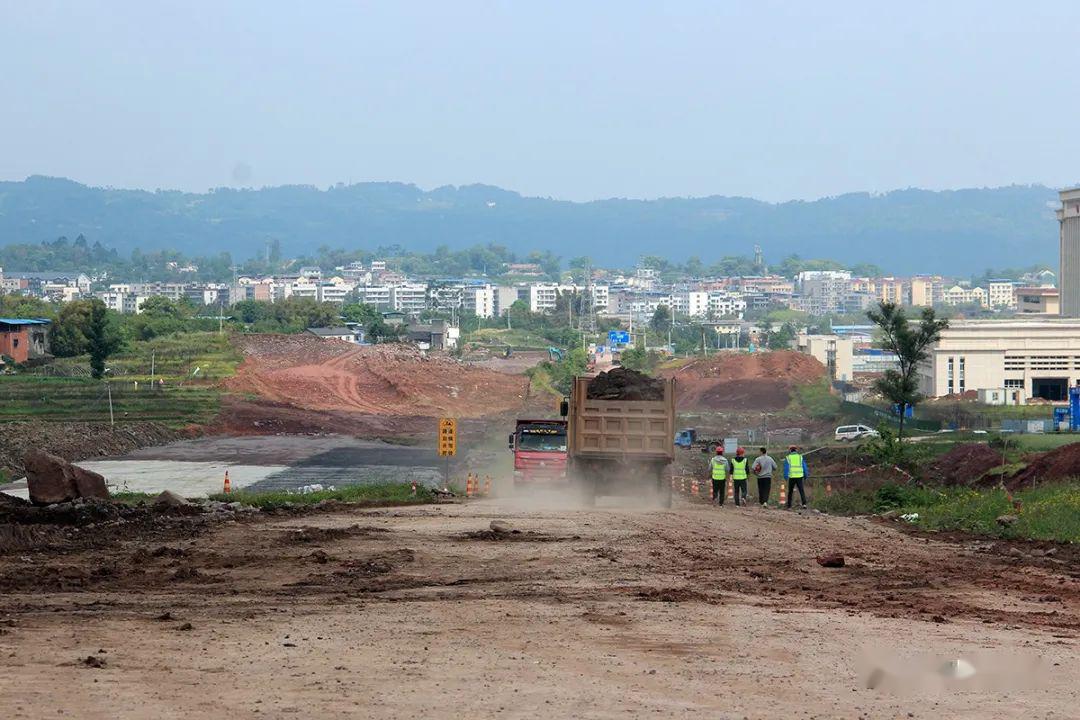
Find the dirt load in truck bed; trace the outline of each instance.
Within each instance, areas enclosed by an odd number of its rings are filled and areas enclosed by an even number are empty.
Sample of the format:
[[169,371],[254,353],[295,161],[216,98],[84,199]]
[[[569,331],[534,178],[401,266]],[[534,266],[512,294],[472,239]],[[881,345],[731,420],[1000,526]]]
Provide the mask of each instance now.
[[642,401],[656,401],[663,400],[665,386],[664,381],[649,376],[631,369],[620,367],[601,373],[588,384],[587,399]]

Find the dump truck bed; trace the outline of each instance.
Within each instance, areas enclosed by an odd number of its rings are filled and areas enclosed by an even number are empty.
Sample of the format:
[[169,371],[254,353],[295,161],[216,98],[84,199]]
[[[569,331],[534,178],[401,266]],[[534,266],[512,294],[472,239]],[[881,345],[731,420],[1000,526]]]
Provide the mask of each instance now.
[[663,400],[611,400],[586,398],[590,377],[576,377],[572,388],[569,412],[569,457],[581,459],[611,459],[669,461],[674,460],[675,379],[665,379]]

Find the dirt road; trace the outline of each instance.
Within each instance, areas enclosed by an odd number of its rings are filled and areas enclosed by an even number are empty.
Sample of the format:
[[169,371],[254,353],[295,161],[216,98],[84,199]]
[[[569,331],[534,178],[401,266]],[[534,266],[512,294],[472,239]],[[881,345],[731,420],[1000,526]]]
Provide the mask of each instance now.
[[[155,718],[448,718],[671,717],[730,718],[1057,718],[1076,717],[1080,587],[1074,550],[1004,552],[988,543],[948,543],[912,536],[876,522],[756,509],[718,509],[682,503],[669,512],[613,508],[580,511],[491,499],[467,504],[369,510],[339,509],[299,516],[271,516],[196,529],[182,522],[135,534],[106,526],[44,536],[50,546],[0,555],[0,709],[4,717]],[[940,688],[940,675],[931,671],[915,683],[890,683],[891,674],[955,657],[971,658],[979,672],[961,688]],[[1041,661],[1033,680],[1012,671],[997,680],[1010,686],[997,692],[976,686],[999,664]],[[847,556],[845,568],[822,569],[812,557],[834,550]],[[867,689],[868,655],[893,658]],[[507,519],[520,534],[492,534],[490,520]]]

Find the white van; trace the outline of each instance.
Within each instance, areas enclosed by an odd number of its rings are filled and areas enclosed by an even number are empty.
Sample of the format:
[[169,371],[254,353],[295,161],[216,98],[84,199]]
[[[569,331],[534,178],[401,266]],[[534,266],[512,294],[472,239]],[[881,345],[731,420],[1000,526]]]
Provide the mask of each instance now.
[[837,427],[835,431],[835,439],[838,441],[854,441],[868,438],[879,437],[879,432],[867,426],[861,425],[849,425]]

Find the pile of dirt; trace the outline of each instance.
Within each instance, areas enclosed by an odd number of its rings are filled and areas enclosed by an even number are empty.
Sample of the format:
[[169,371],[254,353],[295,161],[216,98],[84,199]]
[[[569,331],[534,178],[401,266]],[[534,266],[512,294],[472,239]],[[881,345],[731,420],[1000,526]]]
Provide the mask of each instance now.
[[428,416],[483,417],[520,408],[526,395],[528,378],[470,366],[444,354],[427,353],[407,344],[358,346],[340,341],[301,335],[237,336],[235,341],[245,357],[236,375],[226,385],[231,392],[253,394],[263,400],[309,410],[354,412],[393,416]]
[[812,356],[792,351],[775,351],[752,353],[722,353],[695,361],[663,374],[678,380],[678,407],[679,411],[780,410],[789,405],[793,388],[817,382],[827,377],[827,368]]
[[628,368],[618,367],[609,371],[600,373],[589,382],[587,389],[587,399],[618,400],[649,401],[664,400],[665,382]]
[[1037,481],[1060,480],[1071,478],[1080,477],[1080,443],[1071,443],[1051,451],[1037,455],[1032,456],[1028,465],[1011,479],[1007,483],[1011,488],[1024,486],[1028,486]]
[[946,485],[964,485],[976,483],[986,472],[1002,464],[1002,455],[984,443],[959,444],[935,460],[930,467],[932,479],[943,481]]
[[124,423],[113,427],[106,423],[70,422],[13,422],[0,424],[0,468],[14,478],[23,475],[25,471],[23,460],[27,452],[41,448],[70,462],[95,457],[122,455],[138,448],[161,445],[191,434],[175,430],[153,422]]

